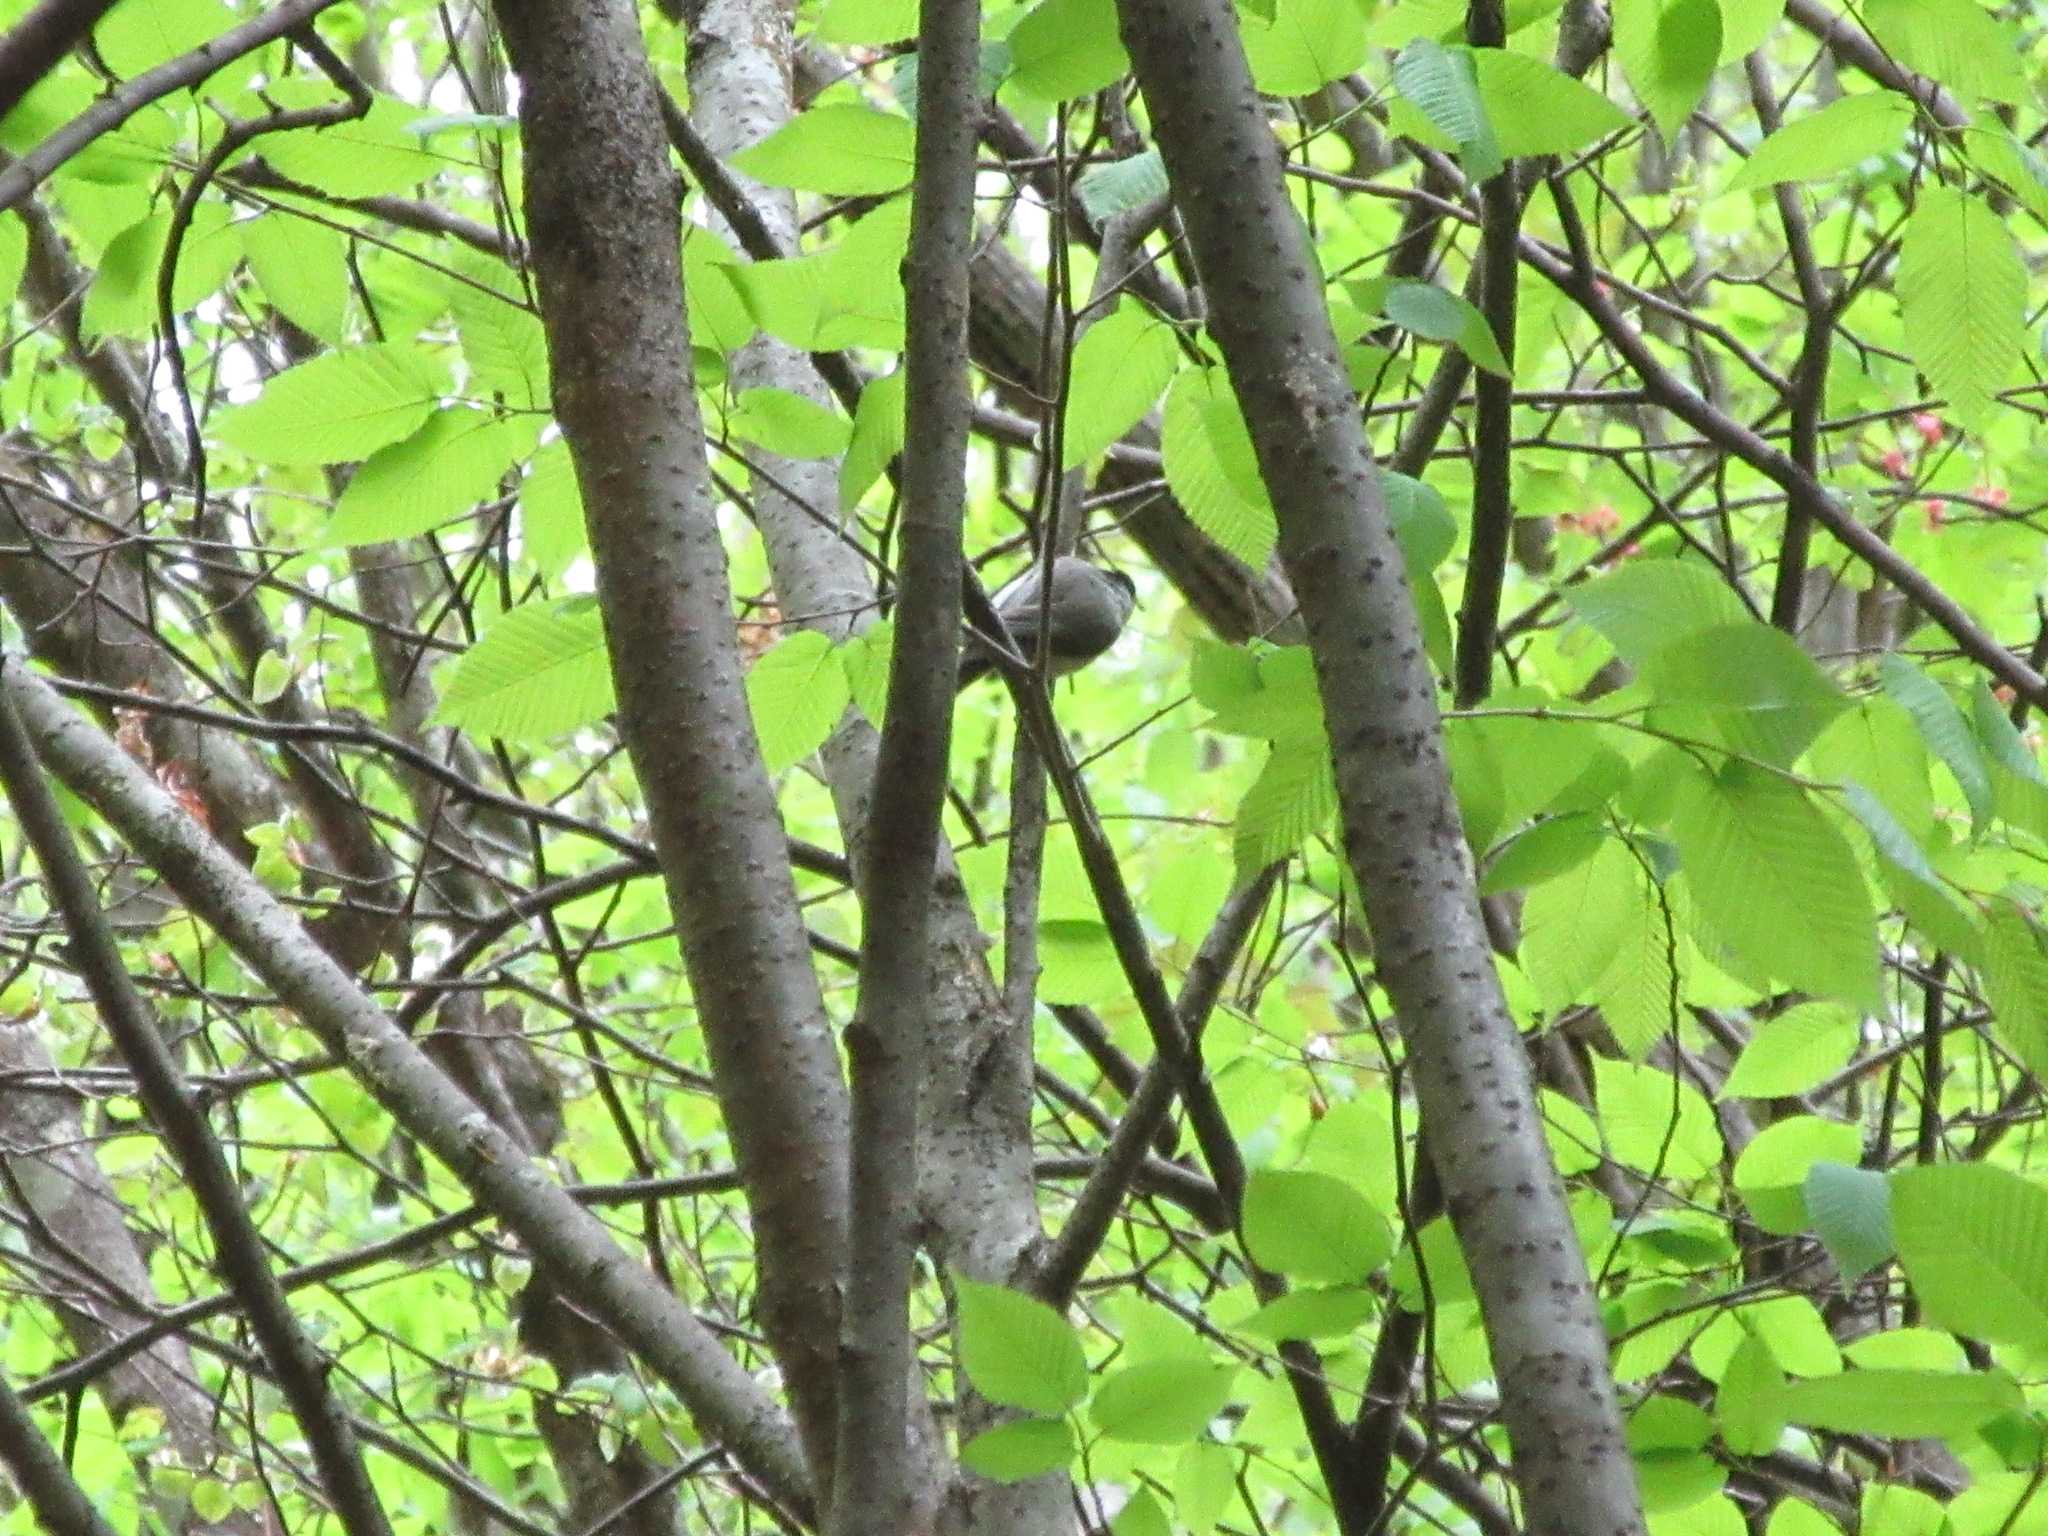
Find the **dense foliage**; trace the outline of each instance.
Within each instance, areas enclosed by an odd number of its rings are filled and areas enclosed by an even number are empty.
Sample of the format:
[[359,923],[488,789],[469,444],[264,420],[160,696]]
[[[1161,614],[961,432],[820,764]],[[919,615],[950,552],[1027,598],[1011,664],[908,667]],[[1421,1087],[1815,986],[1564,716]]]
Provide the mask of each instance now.
[[[1239,0],[1235,13],[1349,372],[1444,703],[1453,787],[1574,1230],[1596,1288],[1649,1527],[1663,1536],[2047,1532],[2048,1197],[2032,1150],[2048,1059],[2047,834],[2043,265],[2048,262],[2042,15],[2023,0],[1514,0]],[[54,683],[309,931],[358,989],[702,1321],[760,1401],[803,1419],[805,1366],[769,1301],[762,1189],[835,1173],[744,1168],[730,1060],[707,1048],[677,872],[692,860],[642,794],[649,761],[754,754],[742,719],[714,743],[638,720],[584,509],[607,489],[563,432],[531,260],[517,85],[481,0],[125,0],[0,117],[0,645],[130,975],[173,1054],[396,1531],[743,1530],[816,1519],[618,1319],[616,1292],[536,1258],[531,1230],[393,1098],[378,1051],[325,1029],[263,938],[228,933],[189,873],[115,808],[149,790],[61,755],[30,673]],[[987,944],[934,939],[939,1016],[1023,1020],[1023,1040],[934,1044],[924,1103],[926,1242],[911,1300],[927,1442],[966,1466],[939,1521],[954,1529],[1291,1532],[1520,1529],[1522,1509],[1473,1272],[1523,1257],[1461,1248],[1426,1170],[1430,1137],[1487,1138],[1487,1120],[1418,1130],[1406,1022],[1389,1001],[1336,820],[1341,743],[1280,569],[1260,437],[1202,320],[1239,291],[1198,279],[1111,0],[985,7],[965,545],[990,588],[1022,571],[1057,524],[1139,581],[1138,617],[1109,657],[1050,692],[1068,746],[1050,811],[1010,693],[985,683],[956,706],[945,835]],[[690,358],[731,589],[710,643],[737,647],[827,1016],[843,1028],[860,1002],[863,752],[887,717],[905,427],[905,288],[920,76],[912,0],[821,0],[737,43],[719,6],[641,7],[647,59],[673,110]],[[1,1460],[24,1490],[39,1439],[113,1529],[353,1530],[241,1267],[105,1011],[105,977],[50,893],[24,815],[0,822],[0,1373]],[[1163,1061],[1145,986],[1179,990],[1194,1068]],[[1375,1491],[1335,1511],[1319,1400]],[[1091,802],[1138,922],[1121,917],[1073,813]],[[29,30],[30,0],[0,0],[0,67]],[[0,1481],[0,1531],[38,1526]],[[1059,1246],[1092,1198],[1095,1241]]]

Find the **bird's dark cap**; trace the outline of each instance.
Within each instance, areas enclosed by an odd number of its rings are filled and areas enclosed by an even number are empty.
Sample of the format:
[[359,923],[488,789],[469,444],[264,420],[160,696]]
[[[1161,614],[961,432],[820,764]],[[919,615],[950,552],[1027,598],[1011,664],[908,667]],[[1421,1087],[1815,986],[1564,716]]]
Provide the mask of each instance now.
[[1106,578],[1121,588],[1127,597],[1135,601],[1135,581],[1126,571],[1112,567],[1103,567],[1103,573]]

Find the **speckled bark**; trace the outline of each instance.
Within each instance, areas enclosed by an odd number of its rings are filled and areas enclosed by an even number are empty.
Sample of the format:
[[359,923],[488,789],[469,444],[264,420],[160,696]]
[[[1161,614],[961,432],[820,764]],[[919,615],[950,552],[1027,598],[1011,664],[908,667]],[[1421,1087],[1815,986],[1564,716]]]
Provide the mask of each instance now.
[[1451,1217],[1476,1282],[1531,1532],[1549,1536],[1625,1536],[1643,1525],[1608,1368],[1607,1341],[1542,1131],[1524,1055],[1495,974],[1444,757],[1435,685],[1306,234],[1282,183],[1279,146],[1252,85],[1229,0],[1119,0],[1122,26],[1210,303],[1211,325],[1246,416],[1279,520],[1281,557],[1301,603],[1335,755],[1345,850],[1364,899],[1383,982],[1401,1015]]
[[13,655],[0,657],[0,690],[19,713],[46,768],[106,822],[326,1047],[344,1054],[357,1078],[402,1127],[428,1148],[554,1272],[568,1278],[655,1374],[671,1386],[708,1435],[721,1439],[762,1487],[793,1511],[810,1507],[809,1475],[791,1427],[773,1402],[700,1321],[635,1260],[406,1036],[259,880],[234,861],[148,774]]
[[835,1420],[833,1344],[845,1255],[846,1095],[798,910],[773,791],[761,760],[742,683],[727,574],[693,381],[680,271],[678,194],[637,16],[626,0],[500,0],[496,8],[520,83],[527,219],[549,345],[556,412],[568,438],[586,511],[624,737],[643,790],[722,1107],[743,1175],[758,1248],[761,1322],[783,1368],[808,1456],[829,1469]]
[[[1042,1238],[1031,1158],[1031,1055],[1029,1035],[1007,1022],[987,969],[983,939],[948,853],[942,851],[931,914],[929,996],[932,1013],[917,1161],[927,1247],[949,1268],[983,1282],[1008,1283]],[[754,485],[754,506],[784,619],[842,638],[874,621],[871,569],[830,524],[837,497],[836,466],[829,460],[768,459]],[[690,107],[705,142],[724,158],[767,136],[791,116],[789,19],[779,0],[712,0],[688,13]],[[1064,1536],[1072,1527],[1071,1489],[1064,1475],[1017,1485],[994,1484],[960,1471],[940,1514],[943,1530],[987,1536]],[[863,715],[851,710],[819,754],[845,843],[857,871],[867,867],[879,736]],[[806,355],[763,332],[728,361],[733,389],[774,385],[826,404],[829,396]],[[796,240],[795,199],[785,191],[748,185],[758,214],[788,249]],[[993,1422],[993,1409],[969,1397],[959,1405],[962,1439]]]

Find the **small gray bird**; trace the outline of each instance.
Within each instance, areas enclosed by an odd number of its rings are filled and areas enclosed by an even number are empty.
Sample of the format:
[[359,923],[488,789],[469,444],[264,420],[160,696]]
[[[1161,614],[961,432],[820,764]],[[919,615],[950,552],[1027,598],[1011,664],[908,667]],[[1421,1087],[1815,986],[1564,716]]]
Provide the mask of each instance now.
[[[1051,675],[1069,674],[1090,663],[1112,646],[1135,608],[1135,588],[1131,577],[1123,571],[1098,567],[1078,557],[1060,556],[1052,563],[1050,629],[1046,650]],[[1041,627],[1046,621],[1047,606],[1041,599],[1041,568],[1036,565],[996,599],[995,606],[1020,654],[1028,661],[1037,660]],[[959,671],[959,689],[963,689],[995,669],[988,646],[969,633]]]

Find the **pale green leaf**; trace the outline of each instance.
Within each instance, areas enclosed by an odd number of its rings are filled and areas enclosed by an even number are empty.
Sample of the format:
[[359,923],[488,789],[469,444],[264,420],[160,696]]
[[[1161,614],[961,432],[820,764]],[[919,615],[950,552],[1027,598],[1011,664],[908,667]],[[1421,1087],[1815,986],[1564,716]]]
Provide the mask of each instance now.
[[1846,1066],[1860,1039],[1859,1022],[1854,1012],[1834,1003],[1801,1002],[1759,1025],[1720,1088],[1721,1098],[1770,1098],[1799,1095]]
[[871,382],[863,390],[856,411],[852,434],[839,474],[839,504],[842,511],[853,508],[884,473],[905,442],[904,375],[900,370]]
[[1998,1037],[2037,1076],[2048,1072],[2048,955],[2044,955],[2039,935],[2025,913],[2006,901],[1993,902],[1983,921],[1982,980]]
[[1983,428],[1997,408],[1997,392],[2009,382],[2019,362],[2026,335],[2027,272],[2006,223],[1980,200],[1954,188],[1929,186],[1906,223],[1895,279],[1908,350],[1935,390],[1946,398],[1951,411],[1966,427]]
[[1733,1181],[1760,1230],[1784,1236],[1804,1230],[1809,1223],[1803,1193],[1809,1171],[1817,1161],[1853,1165],[1861,1153],[1861,1132],[1856,1125],[1825,1120],[1816,1116],[1796,1115],[1775,1122],[1762,1131],[1743,1150],[1734,1167]]
[[969,1470],[998,1482],[1011,1483],[1026,1481],[1065,1467],[1074,1457],[1076,1450],[1071,1426],[1063,1419],[1024,1418],[1000,1425],[976,1436],[961,1447],[959,1460]]
[[1472,49],[1479,94],[1502,156],[1569,155],[1607,134],[1630,126],[1630,115],[1606,96],[1539,59],[1507,48]]
[[1859,1370],[1788,1383],[1779,1402],[1791,1423],[1840,1432],[1908,1438],[1961,1436],[1989,1420],[2020,1408],[2025,1400],[2016,1380],[2001,1372],[1947,1372],[1879,1369]]
[[1274,549],[1278,531],[1274,513],[1259,473],[1250,435],[1232,389],[1221,369],[1188,368],[1180,372],[1167,394],[1163,416],[1162,449],[1166,479],[1194,524],[1254,569],[1263,569]]
[[2020,1345],[2035,1351],[2048,1350],[2048,1189],[2011,1171],[1982,1163],[1912,1167],[1892,1174],[1892,1224],[1900,1259],[1928,1318],[1958,1332],[1993,1342]]
[[832,103],[807,109],[761,141],[731,157],[732,168],[768,185],[840,196],[872,195],[894,191],[908,183],[913,165],[914,127],[907,118],[848,103]]
[[1008,37],[1013,82],[1019,87],[1048,102],[1091,94],[1110,85],[1129,72],[1130,64],[1119,37],[1114,0],[1041,0],[1012,29]]
[[615,704],[600,614],[586,599],[563,604],[533,603],[506,611],[454,664],[439,675],[442,692],[435,719],[480,735],[540,743],[602,719]]
[[229,29],[237,19],[216,0],[148,0],[142,4],[118,4],[94,30],[93,41],[100,58],[117,78],[128,79],[197,48]]
[[1503,155],[1479,88],[1476,69],[1469,50],[1445,48],[1431,38],[1417,38],[1401,50],[1394,63],[1394,80],[1404,99],[1420,111],[1425,119],[1455,147],[1468,175],[1476,181],[1488,180],[1504,169]]
[[1075,185],[1076,193],[1090,217],[1099,223],[1117,215],[1137,209],[1166,196],[1169,182],[1162,158],[1155,147],[1133,156],[1094,167],[1083,173]]
[[1277,742],[1269,753],[1257,779],[1240,801],[1236,811],[1233,838],[1234,863],[1240,881],[1247,880],[1300,848],[1310,838],[1330,828],[1337,811],[1336,787],[1327,749],[1319,742]]
[[1253,1173],[1246,1184],[1240,1225],[1248,1253],[1261,1267],[1313,1285],[1357,1284],[1391,1257],[1394,1239],[1385,1219],[1351,1184],[1330,1175],[1307,1170],[1265,1170]]
[[820,41],[835,45],[881,45],[916,36],[918,29],[918,0],[826,0],[817,17],[817,35]]
[[1179,1457],[1173,1482],[1176,1514],[1191,1536],[1210,1536],[1236,1492],[1237,1458],[1223,1446],[1205,1439],[1190,1444]]
[[1616,0],[1613,9],[1614,47],[1627,80],[1652,117],[1667,144],[1700,101],[1720,55],[1722,40],[1721,10],[1715,0]]
[[1704,735],[1735,751],[1778,766],[1789,766],[1836,716],[1849,708],[1849,700],[1797,643],[1782,631],[1747,619],[1686,634],[1657,649],[1642,665],[1642,679],[1658,709],[1658,722],[1694,736]]
[[1875,90],[1837,100],[1810,114],[1794,116],[1761,143],[1727,181],[1726,190],[1733,192],[1788,182],[1820,181],[1852,168],[1873,157],[1902,149],[1914,113],[1910,102],[1890,91]]
[[1068,1321],[1047,1304],[1007,1288],[962,1279],[957,1283],[961,1363],[976,1390],[993,1402],[1047,1416],[1062,1414],[1086,1396],[1088,1375],[1081,1339]]
[[1771,774],[1737,762],[1715,778],[1695,781],[1682,794],[1673,829],[1683,857],[1683,876],[1703,925],[1748,965],[1782,983],[1870,1008],[1878,1004],[1876,918],[1867,886],[1848,843],[1802,790]]
[[802,629],[787,636],[753,664],[747,674],[746,689],[764,761],[771,773],[782,773],[821,746],[844,714],[851,697],[845,672],[827,635]]
[[1226,1405],[1239,1367],[1200,1358],[1167,1358],[1133,1365],[1108,1376],[1098,1387],[1090,1403],[1090,1415],[1099,1431],[1110,1440],[1148,1444],[1176,1445],[1199,1435]]
[[1148,1487],[1140,1485],[1124,1503],[1110,1522],[1109,1536],[1172,1536],[1171,1525],[1157,1498]]
[[471,512],[477,505],[498,495],[504,478],[531,449],[537,422],[515,422],[466,407],[438,408],[412,437],[373,453],[350,480],[325,531],[327,541],[340,547],[390,541],[418,535]]
[[1968,102],[1980,98],[2015,104],[2029,99],[2030,83],[2011,25],[1992,16],[1978,0],[1865,0],[1860,19],[1890,56],[1908,68],[1931,77]]
[[1970,806],[1973,823],[1980,829],[1991,820],[1994,808],[1989,772],[1977,737],[1959,706],[1942,686],[1897,653],[1888,653],[1879,661],[1879,678],[1888,696],[1908,712],[1928,748],[1949,768]]
[[1639,668],[1663,646],[1682,636],[1720,625],[1741,623],[1752,617],[1718,573],[1699,562],[1668,559],[1644,559],[1630,562],[1619,569],[1568,590],[1566,600],[1579,617],[1600,632],[1621,659]]
[[1236,1327],[1236,1332],[1270,1342],[1345,1336],[1355,1331],[1376,1309],[1371,1291],[1341,1286],[1325,1289],[1297,1289],[1260,1308]]
[[1240,30],[1246,57],[1258,90],[1275,96],[1295,97],[1309,94],[1363,66],[1366,56],[1366,10],[1354,0],[1271,0],[1265,17],[1240,13]]
[[1896,1248],[1892,1230],[1890,1186],[1885,1173],[1826,1160],[1817,1160],[1808,1169],[1802,1194],[1813,1228],[1847,1279],[1854,1280],[1890,1259]]
[[524,552],[544,574],[558,575],[587,548],[587,534],[580,492],[567,442],[559,438],[541,448],[533,457],[518,493]]
[[[428,149],[413,128],[424,113],[390,96],[377,94],[366,117],[323,126],[265,135],[258,144],[263,161],[288,179],[334,197],[353,198],[406,193],[450,167],[446,158]],[[271,81],[265,85],[263,99],[289,109],[334,104],[344,100],[337,89],[316,76]],[[248,116],[261,116],[261,101],[251,101]]]
[[222,443],[262,463],[314,466],[360,459],[415,432],[433,411],[444,380],[433,353],[411,344],[375,343],[325,353],[273,377],[256,400],[217,414],[211,426]]
[[821,459],[843,453],[851,439],[852,423],[832,409],[806,397],[781,388],[762,386],[743,390],[726,421],[731,431],[773,454],[790,459]]
[[282,209],[243,221],[238,229],[251,270],[270,302],[298,327],[331,346],[342,345],[350,288],[347,260],[348,240],[340,231]]
[[1073,351],[1063,430],[1062,468],[1073,469],[1108,448],[1151,410],[1183,361],[1174,333],[1135,304],[1124,304],[1089,327]]
[[1385,295],[1384,312],[1389,320],[1425,340],[1456,343],[1476,365],[1502,377],[1511,377],[1511,369],[1483,315],[1464,297],[1428,282],[1405,282],[1394,285]]

